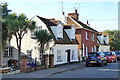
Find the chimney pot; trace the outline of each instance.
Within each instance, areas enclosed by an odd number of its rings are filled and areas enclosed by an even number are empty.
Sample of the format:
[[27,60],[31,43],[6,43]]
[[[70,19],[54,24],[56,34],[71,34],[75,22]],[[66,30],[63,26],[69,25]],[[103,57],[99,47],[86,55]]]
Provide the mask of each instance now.
[[75,13],[77,13],[77,9],[75,9]]
[[64,15],[65,14],[63,10],[62,14]]

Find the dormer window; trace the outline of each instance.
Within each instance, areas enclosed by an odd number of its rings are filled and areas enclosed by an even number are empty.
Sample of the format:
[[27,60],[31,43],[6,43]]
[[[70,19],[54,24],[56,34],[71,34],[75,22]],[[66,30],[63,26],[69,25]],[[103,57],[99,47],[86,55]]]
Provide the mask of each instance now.
[[58,39],[59,38],[63,38],[63,27],[61,21],[58,23],[57,34]]
[[75,25],[73,24],[71,28],[71,40],[74,39],[75,39]]

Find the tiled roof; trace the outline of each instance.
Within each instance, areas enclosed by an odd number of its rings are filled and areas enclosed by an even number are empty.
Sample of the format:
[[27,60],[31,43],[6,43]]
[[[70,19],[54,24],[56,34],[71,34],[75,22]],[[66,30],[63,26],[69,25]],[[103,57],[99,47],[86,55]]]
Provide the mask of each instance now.
[[71,18],[81,25],[81,26],[85,28],[93,31],[97,32],[99,32],[90,27],[80,21],[75,19],[76,18],[71,17]]
[[63,30],[63,39],[57,40],[56,40],[55,36],[50,27],[51,26],[57,26],[57,22],[60,22],[58,21],[54,21],[56,20],[52,21],[48,19],[47,19],[37,16],[37,17],[45,23],[48,29],[53,36],[53,38],[56,44],[78,44],[78,43],[77,39],[75,39],[75,43],[72,43],[72,42],[68,36],[64,29]]
[[98,36],[102,36],[100,35],[104,34],[104,37],[107,37],[108,33],[99,32],[98,35]]

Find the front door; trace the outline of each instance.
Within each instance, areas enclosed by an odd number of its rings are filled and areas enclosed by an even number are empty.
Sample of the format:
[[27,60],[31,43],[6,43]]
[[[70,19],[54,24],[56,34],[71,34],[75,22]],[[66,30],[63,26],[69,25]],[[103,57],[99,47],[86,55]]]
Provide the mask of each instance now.
[[67,50],[67,62],[70,62],[70,50]]

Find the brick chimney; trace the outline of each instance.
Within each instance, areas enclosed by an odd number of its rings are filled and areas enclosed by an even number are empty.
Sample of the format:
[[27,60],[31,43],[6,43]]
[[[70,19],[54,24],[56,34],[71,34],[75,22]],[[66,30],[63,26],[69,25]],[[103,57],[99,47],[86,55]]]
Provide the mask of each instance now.
[[78,14],[76,9],[75,8],[75,13],[68,13],[68,16],[70,16],[78,20],[79,20],[79,14]]

